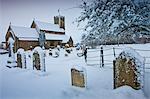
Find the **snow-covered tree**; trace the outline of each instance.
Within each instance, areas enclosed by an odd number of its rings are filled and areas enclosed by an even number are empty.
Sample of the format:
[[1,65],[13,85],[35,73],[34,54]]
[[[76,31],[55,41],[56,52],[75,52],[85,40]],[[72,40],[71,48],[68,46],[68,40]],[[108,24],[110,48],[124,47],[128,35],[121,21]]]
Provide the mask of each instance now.
[[133,34],[135,34],[137,35],[141,33],[148,34],[150,33],[150,2],[145,0],[140,1],[134,0],[94,0],[90,1],[83,1],[83,2],[80,6],[80,7],[82,10],[81,15],[78,19],[78,22],[87,21],[85,28],[88,34],[81,40],[86,40],[85,42],[89,41],[93,41],[93,40],[85,39],[86,38],[94,38],[94,40],[96,42],[101,44],[105,42],[111,41],[115,42],[120,40],[120,41],[124,42],[131,41],[132,39]]
[[87,35],[85,34],[83,34],[82,37],[82,44],[84,44],[90,46],[94,48],[95,44],[96,46],[95,41],[95,37],[92,33]]

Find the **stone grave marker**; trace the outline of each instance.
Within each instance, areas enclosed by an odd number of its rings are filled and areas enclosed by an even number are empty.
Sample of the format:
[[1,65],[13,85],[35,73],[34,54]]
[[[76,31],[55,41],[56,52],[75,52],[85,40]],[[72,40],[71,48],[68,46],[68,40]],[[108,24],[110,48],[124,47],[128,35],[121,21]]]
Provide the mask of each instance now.
[[86,75],[85,70],[81,69],[83,70],[75,69],[77,68],[72,68],[71,71],[71,76],[72,86],[74,86],[84,88],[86,87]]
[[37,47],[35,49],[34,47],[33,54],[33,70],[35,67],[37,71],[38,70],[45,71],[45,54],[44,50],[41,49],[43,48]]
[[143,58],[134,50],[130,48],[126,48],[123,52],[121,52],[119,56],[114,61],[114,89],[125,85],[131,86],[133,88],[137,90],[142,88],[143,86],[143,78],[144,72],[143,74],[144,68],[144,58]]
[[26,68],[26,56],[24,50],[25,49],[18,49],[17,54],[17,67],[24,68]]

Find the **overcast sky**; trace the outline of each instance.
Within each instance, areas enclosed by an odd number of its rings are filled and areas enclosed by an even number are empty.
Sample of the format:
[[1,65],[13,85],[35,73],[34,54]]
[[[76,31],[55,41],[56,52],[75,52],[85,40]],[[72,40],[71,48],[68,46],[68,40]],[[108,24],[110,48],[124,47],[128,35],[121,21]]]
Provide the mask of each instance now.
[[53,23],[53,17],[57,15],[58,15],[58,9],[60,9],[60,14],[64,16],[65,16],[66,32],[67,35],[71,35],[76,43],[80,41],[82,31],[77,27],[77,24],[73,24],[73,23],[75,20],[80,14],[80,9],[78,8],[74,8],[72,7],[76,7],[80,4],[81,0],[1,0],[0,3],[0,41],[4,40],[4,38],[10,22],[12,23],[10,24],[17,26],[21,26],[30,27],[31,24],[34,18],[37,20],[47,22]]

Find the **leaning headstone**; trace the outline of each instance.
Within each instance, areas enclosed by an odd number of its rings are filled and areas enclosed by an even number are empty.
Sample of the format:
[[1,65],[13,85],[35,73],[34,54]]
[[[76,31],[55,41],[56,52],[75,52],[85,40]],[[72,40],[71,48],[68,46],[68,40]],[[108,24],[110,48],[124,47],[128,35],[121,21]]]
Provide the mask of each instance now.
[[116,60],[114,60],[114,88],[116,88],[126,85],[130,86],[135,89],[141,89],[143,86],[143,77],[144,73],[143,75],[144,67],[144,58],[143,58],[134,50],[130,48],[126,48],[123,52],[122,51]]
[[24,68],[26,68],[26,57],[24,49],[20,49],[22,48],[18,49],[17,54],[17,67]]
[[33,57],[32,55],[33,59],[33,69],[44,71],[46,71],[45,66],[45,54],[44,49],[43,51],[41,47],[36,47],[35,49],[34,47],[33,53]]
[[81,67],[79,68],[78,66],[77,68],[75,67],[71,69],[71,76],[72,86],[74,86],[84,88],[86,87],[86,72],[85,68]]

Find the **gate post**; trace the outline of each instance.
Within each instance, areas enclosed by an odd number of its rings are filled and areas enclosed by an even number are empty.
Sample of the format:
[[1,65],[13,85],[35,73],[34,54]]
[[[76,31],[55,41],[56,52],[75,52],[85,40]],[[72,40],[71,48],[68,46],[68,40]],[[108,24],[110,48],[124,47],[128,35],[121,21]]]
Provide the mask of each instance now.
[[103,51],[103,47],[101,47],[101,55],[102,67],[104,67],[104,58]]
[[116,57],[115,50],[115,48],[113,46],[114,57]]
[[116,61],[114,59],[113,62],[113,81],[114,79],[113,84],[114,85],[113,88],[116,89],[116,74],[115,76],[116,72],[115,74],[116,70],[115,65]]

